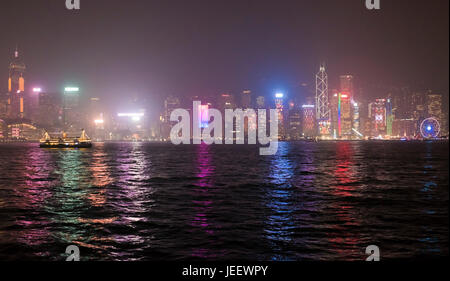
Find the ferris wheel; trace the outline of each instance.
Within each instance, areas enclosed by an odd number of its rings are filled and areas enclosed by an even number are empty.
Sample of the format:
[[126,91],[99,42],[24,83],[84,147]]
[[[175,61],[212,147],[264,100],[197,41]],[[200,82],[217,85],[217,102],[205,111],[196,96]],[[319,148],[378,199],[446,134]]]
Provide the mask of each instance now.
[[435,138],[439,136],[440,130],[440,126],[439,121],[432,117],[429,118],[425,119],[421,122],[420,129],[421,134],[423,138]]

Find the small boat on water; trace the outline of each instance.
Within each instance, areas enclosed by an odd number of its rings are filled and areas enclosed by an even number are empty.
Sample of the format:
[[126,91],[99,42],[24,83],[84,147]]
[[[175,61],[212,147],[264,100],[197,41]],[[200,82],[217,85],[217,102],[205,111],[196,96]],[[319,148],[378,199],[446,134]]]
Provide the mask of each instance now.
[[90,138],[86,134],[84,129],[83,129],[80,137],[68,137],[66,133],[63,132],[61,137],[51,137],[46,131],[42,139],[40,139],[40,147],[45,148],[88,148],[92,147],[92,143]]

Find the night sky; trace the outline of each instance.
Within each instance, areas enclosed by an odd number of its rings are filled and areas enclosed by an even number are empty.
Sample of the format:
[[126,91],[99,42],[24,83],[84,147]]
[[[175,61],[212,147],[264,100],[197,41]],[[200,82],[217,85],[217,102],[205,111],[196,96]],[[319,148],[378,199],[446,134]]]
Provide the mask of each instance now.
[[8,66],[17,43],[27,67],[26,87],[38,85],[50,92],[60,91],[65,83],[73,82],[81,87],[85,94],[107,98],[112,101],[133,96],[145,96],[150,100],[154,100],[156,109],[164,97],[171,94],[185,97],[195,95],[217,95],[224,91],[237,93],[246,88],[252,89],[255,95],[267,94],[281,89],[291,95],[299,94],[301,83],[312,83],[320,62],[326,62],[331,82],[330,88],[337,87],[338,74],[355,74],[361,84],[380,83],[433,89],[448,95],[449,55],[449,0],[381,0],[381,11],[367,11],[363,0],[308,0],[284,1],[210,0],[206,1],[190,0],[177,1],[167,0],[81,0],[81,11],[66,11],[65,0],[3,0],[0,9],[0,78],[5,82],[0,85],[0,91],[6,91],[7,85]]

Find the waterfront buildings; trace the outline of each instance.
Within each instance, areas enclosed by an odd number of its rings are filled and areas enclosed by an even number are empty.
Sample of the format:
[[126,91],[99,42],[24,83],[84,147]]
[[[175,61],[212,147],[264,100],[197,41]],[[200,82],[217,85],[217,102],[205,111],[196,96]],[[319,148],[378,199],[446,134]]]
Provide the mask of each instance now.
[[318,131],[318,135],[323,138],[329,138],[331,131],[331,119],[329,104],[328,81],[328,76],[325,70],[325,66],[321,66],[319,71],[316,75],[316,92],[315,99],[317,124]]
[[[419,130],[421,121],[429,117],[434,117],[440,124],[442,136],[448,135],[448,112],[445,106],[445,95],[433,91],[413,90],[407,87],[376,90],[377,99],[362,95],[361,88],[356,91],[354,75],[339,75],[337,89],[333,90],[330,86],[325,66],[321,65],[315,76],[315,98],[299,99],[314,94],[314,90],[306,83],[302,83],[289,90],[291,93],[289,97],[283,92],[270,93],[271,98],[267,99],[263,94],[256,95],[247,88],[234,94],[229,92],[211,95],[207,97],[192,96],[189,105],[195,100],[201,100],[206,108],[218,108],[223,114],[226,109],[246,108],[265,109],[276,107],[279,124],[279,138],[289,140],[317,137],[324,139],[359,139],[375,137],[387,138],[398,137],[420,137]],[[181,96],[171,95],[164,99],[162,109],[154,113],[151,120],[147,105],[141,100],[135,100],[129,105],[124,105],[116,111],[105,109],[104,101],[94,94],[90,96],[76,85],[68,85],[59,92],[49,93],[44,87],[26,88],[25,79],[26,66],[17,48],[8,67],[8,77],[4,79],[5,90],[0,92],[0,138],[14,138],[29,137],[33,135],[33,131],[46,130],[53,132],[62,131],[78,131],[85,128],[90,136],[97,140],[114,140],[143,139],[168,140],[171,128],[174,122],[169,121],[172,110],[182,107]],[[245,122],[244,131],[248,132],[248,123]],[[200,126],[206,126],[207,120],[203,120]]]
[[173,122],[170,121],[170,116],[172,111],[178,108],[181,106],[179,98],[172,95],[168,97],[167,97],[164,102],[164,111],[160,118],[161,123],[160,126],[160,136],[164,139],[169,139],[171,126],[172,126]]
[[13,59],[9,65],[8,88],[7,96],[6,98],[7,102],[6,107],[6,116],[11,119],[20,118],[24,118],[26,114],[25,107],[26,107],[25,102],[26,97],[25,88],[25,80],[24,76],[26,68],[24,63],[19,55],[18,49],[16,48]]
[[277,111],[278,123],[278,127],[279,135],[278,133],[279,139],[281,139],[282,140],[286,138],[285,131],[285,122],[284,113],[285,115],[284,106],[284,93],[278,92],[275,95],[275,108]]
[[386,135],[386,119],[387,115],[386,106],[386,99],[376,99],[375,101],[369,104],[369,120],[371,120],[372,124],[370,135],[373,137],[382,137]]
[[313,98],[307,98],[307,99],[306,103],[302,105],[302,136],[306,138],[312,138],[316,136],[317,136],[316,123],[316,111],[315,106],[313,102]]

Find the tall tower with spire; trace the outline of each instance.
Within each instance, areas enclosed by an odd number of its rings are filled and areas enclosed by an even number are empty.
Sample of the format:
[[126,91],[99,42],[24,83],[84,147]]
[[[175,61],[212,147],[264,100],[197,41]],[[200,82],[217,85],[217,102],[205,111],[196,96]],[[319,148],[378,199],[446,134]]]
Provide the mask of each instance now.
[[8,114],[10,118],[24,118],[24,112],[25,82],[24,75],[26,67],[19,55],[18,47],[16,46],[13,59],[9,66],[8,89],[8,105],[9,107]]
[[25,64],[22,61],[19,55],[19,52],[17,46],[14,53],[14,57],[12,61],[9,66],[8,92],[15,92],[19,91],[23,92],[24,90],[24,75],[26,68]]
[[316,94],[315,98],[316,106],[316,117],[318,128],[318,135],[322,137],[330,136],[330,129],[331,125],[329,104],[328,97],[328,78],[327,74],[325,70],[325,66],[323,63],[320,67],[319,71],[316,75]]

